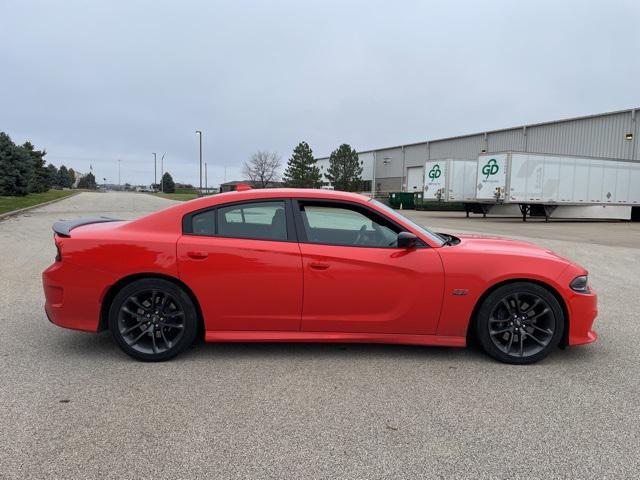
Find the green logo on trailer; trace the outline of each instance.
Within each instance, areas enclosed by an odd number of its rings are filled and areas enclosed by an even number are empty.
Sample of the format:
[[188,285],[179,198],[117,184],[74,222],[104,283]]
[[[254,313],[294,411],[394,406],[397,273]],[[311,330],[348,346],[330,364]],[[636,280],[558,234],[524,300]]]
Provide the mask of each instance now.
[[428,175],[431,180],[435,180],[441,176],[441,172],[440,168],[438,164],[437,164],[432,167],[432,168],[428,173]]
[[491,176],[492,176],[498,173],[499,169],[496,159],[492,158],[488,162],[482,169],[482,174],[486,176],[485,180],[486,180]]

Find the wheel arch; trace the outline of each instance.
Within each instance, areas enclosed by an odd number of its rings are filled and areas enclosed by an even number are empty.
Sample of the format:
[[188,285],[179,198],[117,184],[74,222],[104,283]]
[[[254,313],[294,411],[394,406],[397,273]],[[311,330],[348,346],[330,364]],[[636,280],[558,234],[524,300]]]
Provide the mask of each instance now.
[[476,341],[476,318],[478,311],[485,300],[492,292],[501,287],[509,284],[522,282],[535,284],[545,289],[556,298],[563,312],[564,325],[563,334],[559,346],[564,349],[568,344],[569,328],[570,317],[568,309],[564,299],[557,289],[548,283],[536,279],[526,278],[512,278],[498,282],[492,285],[484,291],[475,304],[468,322],[466,338],[468,344]]
[[98,331],[102,331],[108,329],[108,322],[109,310],[114,299],[118,292],[127,285],[135,281],[145,279],[153,279],[153,278],[165,280],[173,283],[184,290],[193,302],[198,316],[199,335],[204,335],[204,321],[200,303],[190,287],[178,278],[169,275],[150,272],[144,272],[129,275],[120,279],[108,288],[101,301]]

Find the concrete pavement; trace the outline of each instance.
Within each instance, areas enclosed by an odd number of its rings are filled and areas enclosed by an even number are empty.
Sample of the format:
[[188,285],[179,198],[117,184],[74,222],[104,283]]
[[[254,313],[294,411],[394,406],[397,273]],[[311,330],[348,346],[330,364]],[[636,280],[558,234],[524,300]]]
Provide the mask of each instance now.
[[[199,345],[169,363],[149,364],[135,362],[119,351],[107,333],[95,335],[65,330],[49,324],[44,315],[40,274],[53,260],[55,253],[50,225],[59,218],[104,214],[128,219],[171,205],[170,201],[142,194],[84,193],[0,223],[0,478],[381,478],[632,478],[640,469],[640,267],[640,232],[637,224],[529,224],[524,228],[518,221],[466,220],[461,216],[412,212],[418,221],[445,231],[480,231],[523,235],[585,265],[600,296],[599,343],[553,353],[544,363],[523,367],[499,364],[476,350],[374,345],[328,345],[244,344]],[[602,234],[615,228],[615,236]]]

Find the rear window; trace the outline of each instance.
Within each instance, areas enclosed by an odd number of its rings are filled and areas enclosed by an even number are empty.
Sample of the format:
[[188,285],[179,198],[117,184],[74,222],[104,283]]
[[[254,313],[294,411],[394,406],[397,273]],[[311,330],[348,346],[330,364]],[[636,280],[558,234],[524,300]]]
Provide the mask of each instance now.
[[215,235],[215,210],[210,210],[193,215],[192,220],[192,233],[199,235]]
[[224,237],[269,240],[287,240],[287,225],[284,201],[270,201],[266,202],[254,202],[223,207],[194,214],[191,218],[191,233],[198,235],[212,236],[216,235]]
[[270,202],[256,202],[221,208],[217,209],[217,221],[218,229],[217,233],[219,236],[239,238],[274,240],[287,240],[285,205],[283,201],[272,201]]

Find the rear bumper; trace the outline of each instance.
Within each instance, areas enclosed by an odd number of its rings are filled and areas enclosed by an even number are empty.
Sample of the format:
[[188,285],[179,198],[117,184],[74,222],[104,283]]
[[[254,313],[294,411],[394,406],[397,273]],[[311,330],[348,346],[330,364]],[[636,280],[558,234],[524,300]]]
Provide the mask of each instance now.
[[588,294],[584,294],[572,293],[567,302],[570,316],[569,323],[568,345],[573,346],[591,343],[597,340],[597,334],[593,329],[593,324],[598,314],[597,303],[597,295],[593,290]]
[[65,262],[56,262],[44,271],[42,276],[45,299],[45,312],[50,322],[60,327],[91,332],[97,332],[99,325],[101,300],[110,280],[103,275],[98,275]]

